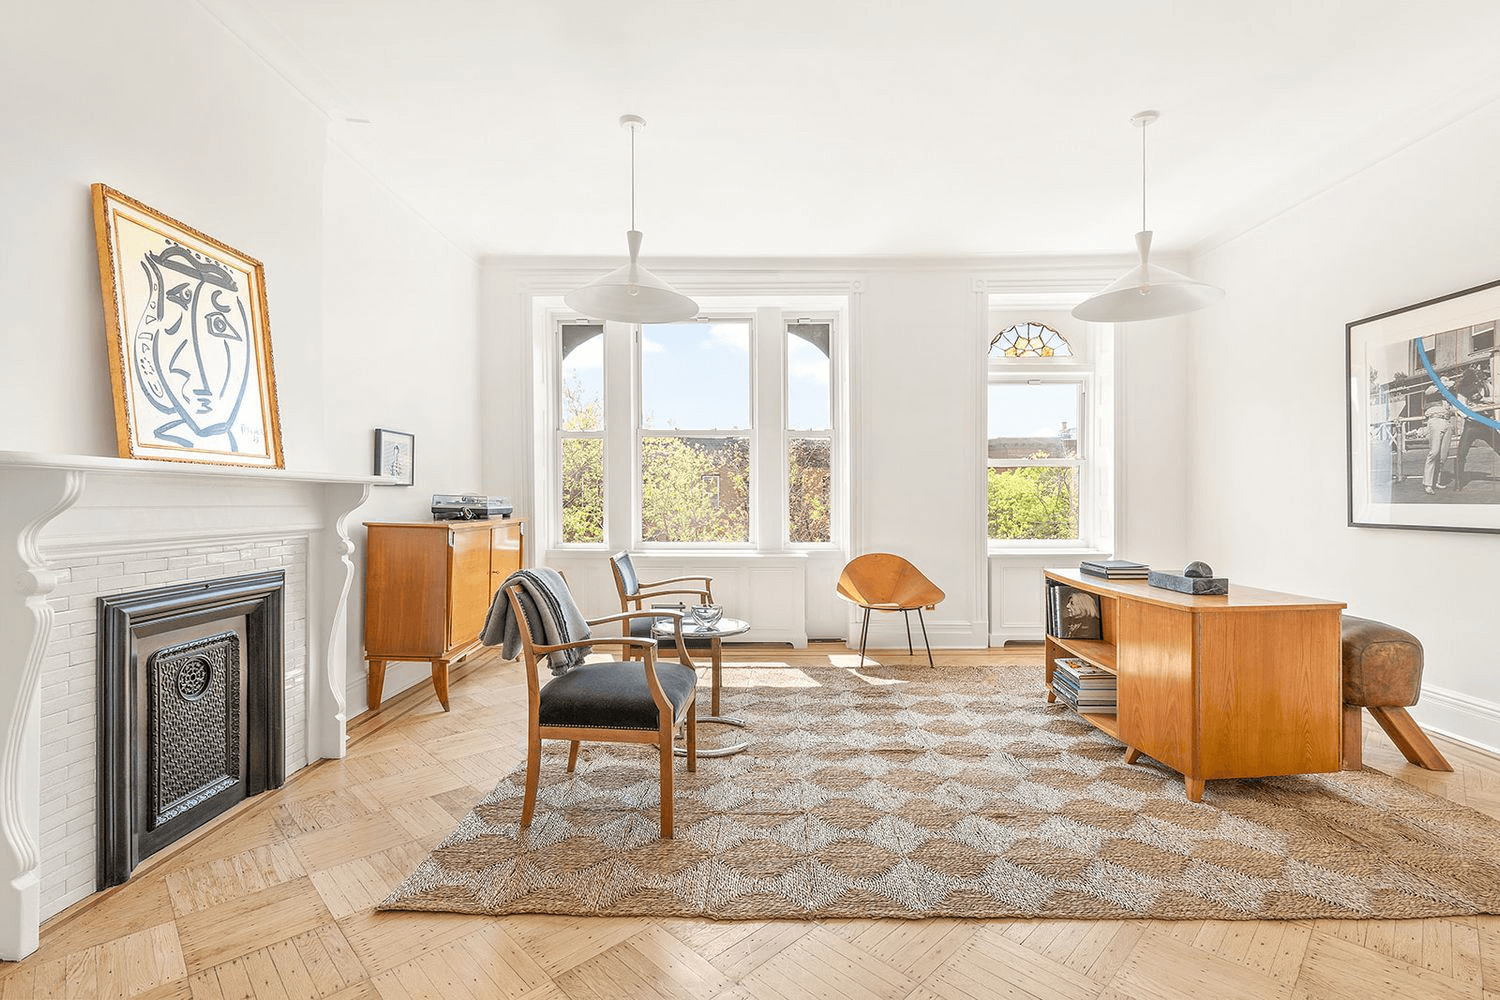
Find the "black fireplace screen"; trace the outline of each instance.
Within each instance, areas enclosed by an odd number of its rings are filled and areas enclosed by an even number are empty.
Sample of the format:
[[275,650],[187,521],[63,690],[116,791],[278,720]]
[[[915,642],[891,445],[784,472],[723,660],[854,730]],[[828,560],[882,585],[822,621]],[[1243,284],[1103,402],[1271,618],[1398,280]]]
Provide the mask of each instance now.
[[101,888],[124,883],[137,863],[248,798],[284,783],[283,637],[282,633],[283,573],[274,571],[98,598],[99,745],[98,772],[99,884]]

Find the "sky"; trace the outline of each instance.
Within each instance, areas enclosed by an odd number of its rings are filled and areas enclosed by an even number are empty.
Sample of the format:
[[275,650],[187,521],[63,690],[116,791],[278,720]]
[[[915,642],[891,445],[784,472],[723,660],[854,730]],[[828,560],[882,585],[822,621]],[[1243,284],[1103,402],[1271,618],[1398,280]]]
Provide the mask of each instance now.
[[[749,429],[751,410],[750,322],[731,322],[648,325],[642,328],[641,353],[642,403],[651,427],[717,430]],[[817,429],[829,427],[829,360],[821,351],[799,337],[788,337],[789,426],[794,429]],[[564,378],[577,377],[587,397],[602,393],[602,337],[596,337],[576,347],[564,361]]]
[[988,438],[1056,437],[1064,420],[1071,429],[1079,426],[1079,387],[1077,383],[1054,383],[1038,385],[1023,384],[991,385],[989,389]]

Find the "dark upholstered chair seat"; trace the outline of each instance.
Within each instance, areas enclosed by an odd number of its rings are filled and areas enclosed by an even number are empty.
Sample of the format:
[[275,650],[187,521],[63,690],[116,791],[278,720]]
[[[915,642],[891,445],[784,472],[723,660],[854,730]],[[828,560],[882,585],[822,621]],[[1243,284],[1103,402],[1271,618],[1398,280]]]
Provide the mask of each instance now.
[[[644,673],[646,668],[643,661],[585,663],[553,679],[540,690],[538,723],[545,727],[580,727],[631,730],[657,730],[661,722]],[[657,660],[655,668],[663,693],[672,707],[674,719],[682,714],[697,685],[697,673],[681,663]]]

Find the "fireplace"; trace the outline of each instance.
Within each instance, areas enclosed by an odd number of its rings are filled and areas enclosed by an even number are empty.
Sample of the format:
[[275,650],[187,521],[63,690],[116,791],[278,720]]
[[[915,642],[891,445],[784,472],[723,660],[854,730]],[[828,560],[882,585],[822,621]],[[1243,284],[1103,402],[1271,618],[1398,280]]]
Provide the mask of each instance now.
[[273,571],[112,595],[98,598],[98,887],[117,885],[128,879],[135,865],[243,800],[280,785],[285,781],[282,640],[283,572]]

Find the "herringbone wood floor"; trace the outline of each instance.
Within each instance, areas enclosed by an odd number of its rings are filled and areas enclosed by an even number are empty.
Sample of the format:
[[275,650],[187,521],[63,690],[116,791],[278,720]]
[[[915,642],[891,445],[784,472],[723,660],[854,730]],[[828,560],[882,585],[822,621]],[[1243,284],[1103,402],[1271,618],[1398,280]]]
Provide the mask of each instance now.
[[[141,869],[129,884],[76,906],[44,927],[40,951],[21,963],[0,963],[0,1000],[40,997],[249,998],[610,1000],[626,997],[676,997],[715,1000],[794,997],[953,1000],[1011,997],[1165,1000],[1176,998],[1500,998],[1500,918],[1284,922],[839,921],[722,923],[675,919],[490,918],[371,910],[523,755],[525,716],[521,667],[486,654],[457,670],[446,715],[424,684],[354,723],[348,759],[317,764]],[[1457,772],[1442,776],[1408,766],[1372,723],[1366,727],[1365,762],[1433,792],[1500,816],[1500,759],[1441,741]],[[801,652],[743,646],[727,658],[742,664],[854,663],[858,658],[832,646]],[[1040,660],[1040,652],[1007,650],[938,654],[947,663]],[[727,671],[726,702],[733,705],[732,671]]]

